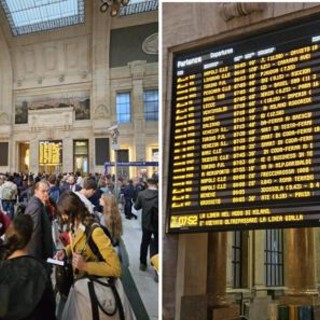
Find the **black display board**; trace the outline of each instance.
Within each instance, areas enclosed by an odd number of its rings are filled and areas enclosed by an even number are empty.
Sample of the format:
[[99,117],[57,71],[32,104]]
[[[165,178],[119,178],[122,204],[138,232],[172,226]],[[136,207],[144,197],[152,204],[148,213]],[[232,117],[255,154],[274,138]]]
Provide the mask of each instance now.
[[286,227],[319,226],[320,212],[320,19],[314,20],[287,27],[235,42],[198,48],[190,52],[176,54],[174,58],[171,130],[170,137],[167,228],[167,232],[193,232]]

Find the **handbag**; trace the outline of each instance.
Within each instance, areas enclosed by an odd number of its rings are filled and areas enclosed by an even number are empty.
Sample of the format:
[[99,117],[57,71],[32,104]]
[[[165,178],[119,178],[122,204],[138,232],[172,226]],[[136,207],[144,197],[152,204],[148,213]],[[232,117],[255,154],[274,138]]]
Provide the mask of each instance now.
[[59,265],[56,265],[55,269],[56,285],[56,291],[58,291],[62,297],[67,298],[71,287],[74,281],[72,264],[71,263],[68,259],[64,259],[64,264],[63,266]]
[[[121,299],[115,285],[117,279],[112,277],[106,278],[100,278],[92,276],[88,276],[88,288],[90,296],[91,303],[92,309],[92,319],[99,320],[99,309],[105,314],[110,317],[115,315],[118,310],[120,320],[125,320],[124,310],[122,304]],[[107,300],[106,297],[110,296],[111,293],[113,296],[113,302],[110,306],[110,300]]]

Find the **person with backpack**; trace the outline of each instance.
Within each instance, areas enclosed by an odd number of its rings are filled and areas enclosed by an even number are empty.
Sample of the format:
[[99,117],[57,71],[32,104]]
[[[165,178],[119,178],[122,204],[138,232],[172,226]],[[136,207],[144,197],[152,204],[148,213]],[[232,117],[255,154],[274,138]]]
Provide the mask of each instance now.
[[3,183],[2,188],[2,207],[5,212],[7,212],[8,215],[11,220],[14,218],[14,205],[16,202],[18,191],[17,185],[14,182],[14,177],[10,175],[9,177],[8,175],[7,181]]
[[[99,282],[110,281],[114,281],[115,285],[110,284],[109,288],[116,291],[115,296],[111,296],[113,291],[108,294],[104,292],[103,302],[99,301],[105,311],[105,303],[113,305],[115,300],[117,301],[116,305],[111,308],[118,316],[113,319],[125,319],[120,315],[125,315],[126,320],[135,319],[132,313],[130,305],[125,296],[120,279],[121,273],[121,265],[117,254],[110,239],[98,224],[93,223],[93,217],[88,210],[77,194],[73,192],[66,192],[61,195],[57,205],[57,211],[60,218],[64,223],[69,223],[71,227],[71,243],[63,250],[57,252],[55,259],[62,260],[68,258],[72,260],[72,264],[75,282],[71,288],[65,305],[62,314],[62,320],[73,319],[81,320],[94,319],[111,319],[101,309],[101,305],[97,310],[96,299],[93,298],[92,293],[89,289],[90,285],[95,281],[96,277],[100,277]],[[100,285],[95,282],[94,286],[98,287]],[[116,297],[120,297],[120,302]]]
[[100,199],[100,204],[103,209],[103,213],[100,218],[100,222],[102,226],[103,225],[108,228],[112,237],[113,242],[114,246],[119,245],[123,230],[122,220],[116,198],[113,194],[107,193],[103,193]]
[[55,204],[58,202],[59,198],[61,192],[59,187],[57,184],[57,179],[55,174],[51,174],[48,179],[49,185],[50,186],[48,192],[49,196],[54,203]]
[[134,205],[134,209],[138,210],[142,209],[142,238],[140,248],[140,270],[144,272],[147,268],[147,258],[148,248],[151,244],[153,248],[149,248],[154,252],[158,251],[158,190],[156,186],[156,182],[152,179],[147,179],[147,184],[148,188],[138,193],[137,199]]
[[32,218],[28,215],[20,215],[14,219],[6,231],[6,237],[0,251],[1,252],[0,271],[0,287],[1,291],[0,306],[0,319],[5,320],[14,319],[55,320],[55,300],[51,282],[45,268],[41,262],[28,254],[28,244],[31,238],[33,231],[33,223]]

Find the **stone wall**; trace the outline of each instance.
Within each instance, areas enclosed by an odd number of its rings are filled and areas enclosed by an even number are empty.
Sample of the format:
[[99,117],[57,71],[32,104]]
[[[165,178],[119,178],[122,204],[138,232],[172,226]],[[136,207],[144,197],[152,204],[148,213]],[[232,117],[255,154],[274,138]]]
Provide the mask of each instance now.
[[[4,15],[0,11],[0,43],[1,47],[0,68],[0,124],[0,140],[9,141],[9,168],[0,168],[0,171],[13,171],[18,170],[19,163],[18,144],[22,142],[30,142],[32,165],[31,170],[37,173],[37,145],[38,141],[52,138],[65,140],[63,156],[63,171],[73,171],[72,150],[72,141],[76,139],[89,139],[90,156],[89,167],[89,172],[102,172],[104,167],[95,165],[95,137],[110,137],[111,133],[108,128],[116,123],[115,100],[116,93],[122,88],[132,91],[133,105],[132,124],[123,126],[119,126],[120,133],[119,142],[121,149],[129,149],[130,161],[136,161],[136,153],[146,161],[151,160],[151,148],[158,148],[158,126],[152,125],[144,121],[136,129],[134,124],[136,117],[139,124],[143,118],[143,95],[136,96],[134,82],[141,81],[141,89],[158,89],[158,62],[153,53],[153,62],[143,64],[143,72],[135,76],[131,71],[133,66],[142,64],[133,59],[120,68],[110,68],[110,47],[112,30],[147,25],[157,25],[157,15],[153,12],[140,14],[138,18],[134,16],[110,18],[109,12],[102,14],[99,10],[101,2],[91,0],[85,2],[85,23],[60,29],[33,33],[16,37],[12,36]],[[35,121],[24,124],[15,124],[15,109],[24,101],[35,101],[34,105],[38,105],[47,100],[54,104],[64,104],[68,101],[76,101],[80,95],[84,99],[85,94],[90,101],[90,118],[75,122],[74,116],[70,126],[63,126],[63,130],[57,130],[55,121],[38,120],[35,130]],[[140,139],[143,128],[147,127],[147,139]],[[39,119],[46,116],[46,111],[42,110],[38,115]],[[139,153],[135,149],[138,140],[140,142]],[[131,169],[131,174],[135,174],[136,169]],[[115,154],[111,151],[112,161]],[[58,107],[54,113],[59,114]],[[125,48],[129,53],[131,48]],[[138,45],[142,47],[142,41]]]

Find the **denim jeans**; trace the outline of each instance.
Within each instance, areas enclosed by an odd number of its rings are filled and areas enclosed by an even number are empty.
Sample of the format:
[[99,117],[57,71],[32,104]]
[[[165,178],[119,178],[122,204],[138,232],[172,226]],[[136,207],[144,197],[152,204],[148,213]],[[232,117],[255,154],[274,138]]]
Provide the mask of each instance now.
[[16,201],[14,200],[2,200],[2,203],[3,211],[5,211],[10,219],[12,220],[14,217],[14,205]]

